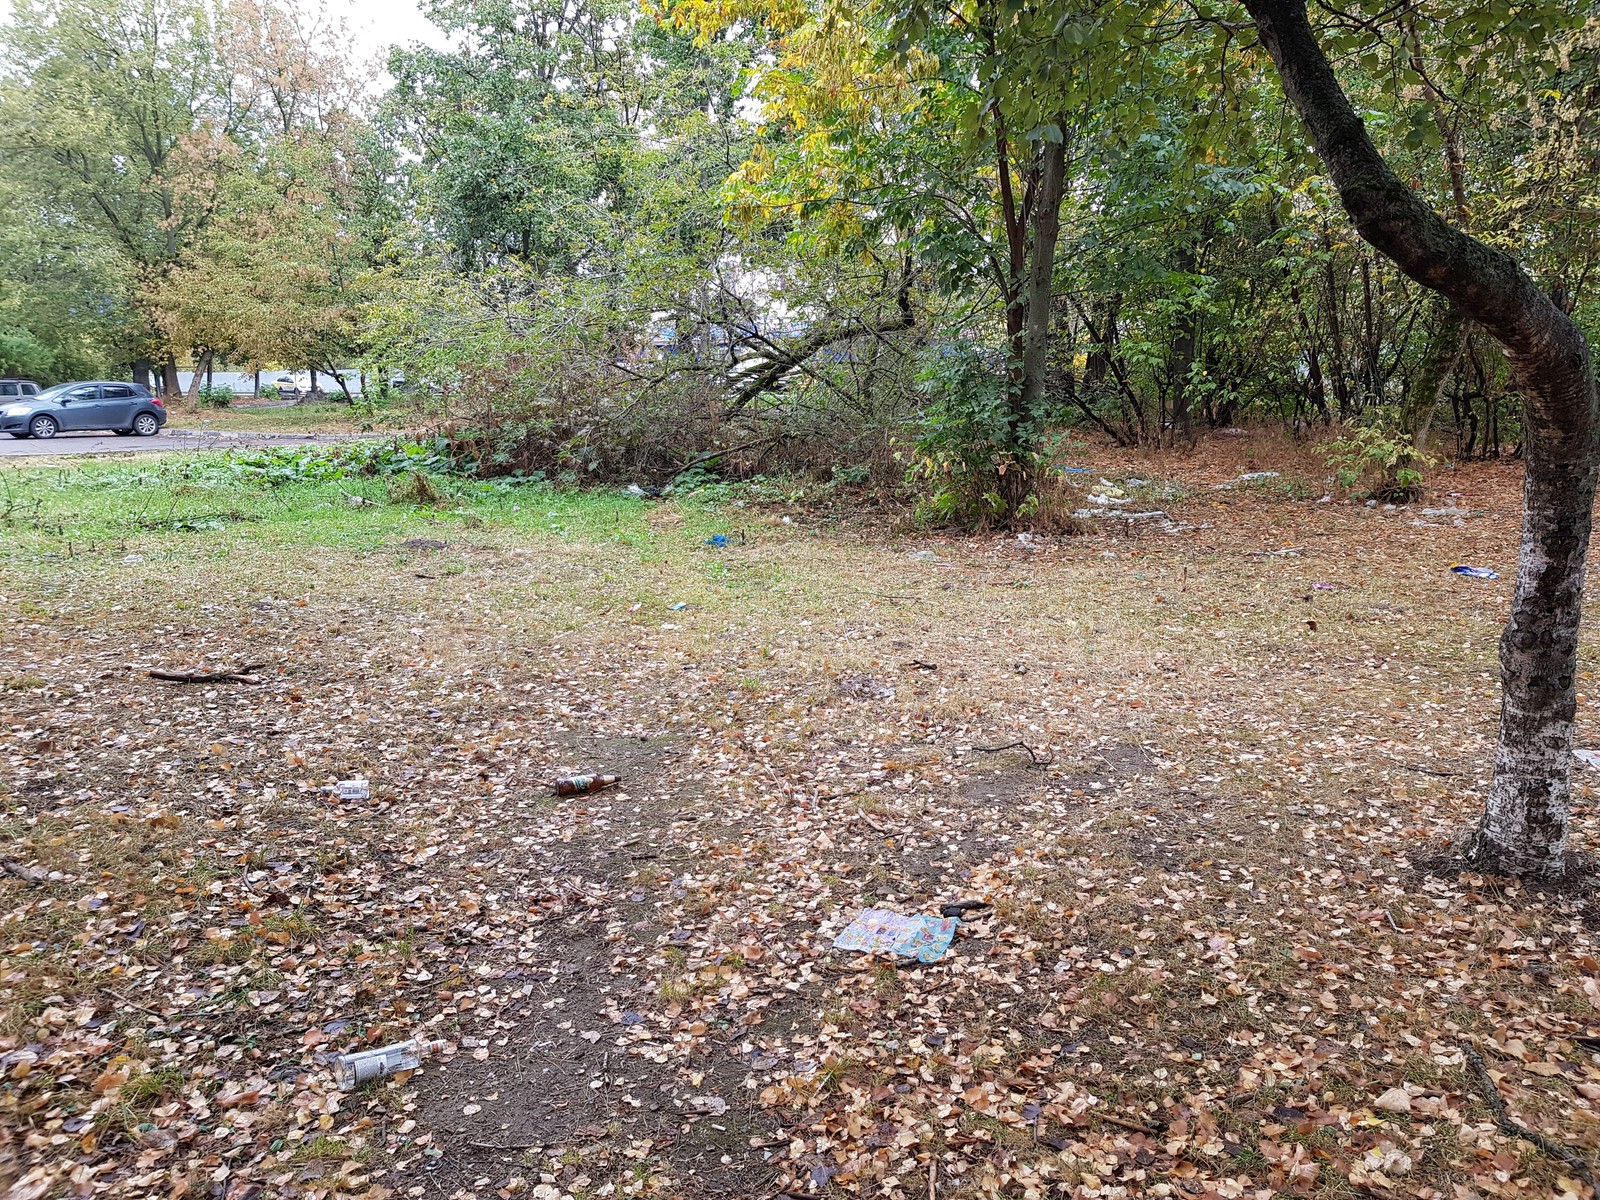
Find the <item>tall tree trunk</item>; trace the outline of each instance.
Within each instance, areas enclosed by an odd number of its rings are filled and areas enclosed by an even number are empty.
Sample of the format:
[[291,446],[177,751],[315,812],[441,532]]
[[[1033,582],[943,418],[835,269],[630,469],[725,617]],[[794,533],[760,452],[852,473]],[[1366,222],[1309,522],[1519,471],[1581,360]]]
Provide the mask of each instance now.
[[151,361],[146,358],[139,358],[133,364],[132,371],[134,382],[147,389],[151,386]]
[[1244,0],[1284,85],[1360,234],[1413,279],[1450,299],[1502,345],[1522,393],[1524,409],[1525,511],[1518,571],[1509,621],[1500,641],[1502,710],[1493,784],[1468,855],[1484,869],[1520,876],[1552,877],[1564,874],[1579,620],[1600,453],[1600,406],[1591,351],[1580,328],[1511,258],[1451,226],[1396,177],[1374,146],[1340,86],[1310,27],[1304,0]]
[[[1175,447],[1180,436],[1190,448],[1194,445],[1190,397],[1188,387],[1195,359],[1198,336],[1198,314],[1192,300],[1180,315],[1171,350],[1170,369],[1173,386],[1171,407],[1172,427],[1169,445]],[[1186,239],[1180,245],[1178,267],[1187,276],[1193,276],[1197,262],[1194,243]]]
[[353,404],[353,398],[347,386],[342,373],[336,370],[330,372],[338,385],[346,403]]
[[1418,461],[1426,458],[1434,418],[1460,363],[1466,345],[1467,325],[1464,315],[1455,305],[1447,302],[1439,326],[1419,370],[1408,391],[1402,415],[1402,429],[1408,438]]
[[177,363],[174,355],[169,352],[165,357],[162,364],[162,393],[168,398],[176,398],[180,393]]
[[[1018,396],[1019,413],[1025,420],[1036,413],[1045,393],[1053,293],[1054,263],[1060,228],[1060,211],[1064,196],[1066,147],[1063,142],[1044,142],[1041,154],[1041,171],[1033,211],[1033,234],[1026,289],[1024,293],[1024,316],[1021,334],[1021,384]],[[1060,124],[1064,133],[1066,128],[1064,118]]]
[[193,407],[197,399],[200,387],[210,367],[213,354],[209,351],[205,351],[196,358],[194,369],[186,397],[187,402]]

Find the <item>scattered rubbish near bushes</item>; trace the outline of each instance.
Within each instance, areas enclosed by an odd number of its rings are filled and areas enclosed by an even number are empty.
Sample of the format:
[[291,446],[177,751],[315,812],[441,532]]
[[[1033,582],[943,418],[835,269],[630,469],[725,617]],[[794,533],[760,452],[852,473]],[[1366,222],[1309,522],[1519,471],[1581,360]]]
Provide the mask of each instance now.
[[1253,557],[1299,557],[1303,550],[1298,547],[1286,547],[1276,550],[1254,550],[1246,552],[1246,556]]
[[1574,749],[1573,754],[1576,760],[1593,769],[1600,770],[1600,750],[1584,749]]
[[668,492],[671,488],[649,487],[642,487],[635,483],[623,489],[625,494],[638,498],[647,498],[651,499],[660,498]]
[[1478,567],[1461,564],[1451,564],[1450,571],[1455,574],[1469,578],[1488,581],[1494,581],[1500,578],[1499,573],[1491,568]]
[[940,916],[945,917],[964,918],[969,912],[980,911],[994,907],[991,902],[979,900],[966,900],[944,905],[940,908]]
[[833,948],[870,953],[890,953],[928,963],[937,961],[947,950],[959,923],[956,917],[909,916],[886,910],[868,909],[861,912],[849,926],[834,939]]
[[1090,473],[1090,468],[1084,467],[1063,467],[1058,467],[1058,471],[1063,474],[1079,474]]
[[722,534],[718,534],[706,539],[706,544],[718,548],[724,548],[729,544],[729,540],[727,536]]
[[1030,532],[1019,532],[1016,536],[1017,542],[1024,548],[1030,550],[1037,550],[1042,548],[1047,544],[1044,538]]
[[1324,582],[1314,582],[1312,585],[1313,590],[1333,591],[1337,589],[1335,584]]
[[1213,485],[1213,490],[1231,490],[1237,484],[1246,484],[1279,477],[1281,472],[1273,471],[1263,471],[1240,474],[1230,481]]
[[362,777],[338,781],[334,786],[334,790],[338,798],[343,801],[367,800],[370,796],[370,782]]
[[554,794],[558,796],[567,796],[591,794],[617,784],[620,780],[620,776],[611,774],[581,775],[557,778],[554,785]]
[[423,1041],[415,1039],[387,1046],[338,1056],[334,1061],[336,1083],[341,1090],[350,1091],[366,1082],[406,1071],[415,1070],[423,1057],[441,1053],[448,1047],[444,1041]]

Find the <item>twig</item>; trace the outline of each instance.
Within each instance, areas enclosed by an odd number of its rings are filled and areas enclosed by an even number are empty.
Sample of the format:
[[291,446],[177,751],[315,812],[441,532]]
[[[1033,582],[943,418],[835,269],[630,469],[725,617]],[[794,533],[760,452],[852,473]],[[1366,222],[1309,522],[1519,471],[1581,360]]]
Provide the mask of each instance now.
[[1509,1115],[1506,1105],[1489,1073],[1486,1062],[1476,1048],[1469,1045],[1462,1045],[1463,1054],[1471,1066],[1481,1093],[1493,1116],[1498,1127],[1512,1136],[1528,1142],[1569,1166],[1589,1187],[1594,1195],[1600,1196],[1600,1189],[1586,1160],[1576,1151],[1518,1123]]
[[101,990],[127,1006],[138,1010],[162,1020],[167,1020],[165,1014],[137,1003],[121,993],[108,987],[103,987]]
[[184,671],[176,671],[153,669],[147,672],[149,677],[161,680],[184,683],[203,683],[228,682],[250,684],[261,683],[261,678],[253,672],[259,671],[265,664],[255,663],[224,671],[210,672],[196,670]]
[[475,1148],[493,1151],[520,1151],[542,1146],[546,1143],[534,1142],[507,1144],[501,1144],[470,1141],[465,1144]]
[[1089,1115],[1093,1118],[1127,1129],[1145,1134],[1149,1136],[1159,1136],[1160,1131],[1148,1125],[1105,1112],[1091,1111]]
[[1435,770],[1403,763],[1392,763],[1391,765],[1410,771],[1443,778],[1462,778],[1466,777],[1465,773]]
[[936,1200],[937,1174],[938,1159],[936,1154],[930,1158],[929,1175],[929,1181],[928,1192],[929,1200]]
[[1016,741],[1011,743],[993,747],[972,747],[976,751],[986,753],[995,753],[1014,748],[1023,748],[1029,755],[1033,766],[1050,766],[1053,762],[1053,757],[1049,759],[1041,759],[1032,748],[1022,741]]
[[1398,933],[1404,932],[1401,926],[1397,924],[1392,914],[1386,905],[1383,910],[1392,930]]

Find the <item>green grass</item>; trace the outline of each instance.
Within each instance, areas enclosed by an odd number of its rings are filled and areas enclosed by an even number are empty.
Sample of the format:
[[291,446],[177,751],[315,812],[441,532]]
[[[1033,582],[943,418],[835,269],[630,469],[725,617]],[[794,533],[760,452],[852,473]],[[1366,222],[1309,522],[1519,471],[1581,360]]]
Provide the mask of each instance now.
[[[490,526],[540,532],[580,542],[618,542],[648,554],[657,549],[648,504],[619,493],[560,490],[538,483],[514,486],[430,475],[443,499],[425,505],[390,498],[392,477],[350,477],[324,483],[291,482],[276,486],[229,471],[228,455],[197,455],[138,466],[92,462],[63,467],[31,467],[6,471],[0,482],[0,525],[6,535],[0,559],[15,564],[54,560],[123,558],[130,554],[184,557],[225,555],[244,544],[282,548],[321,546],[371,551],[397,539],[425,537],[442,542]],[[700,530],[720,525],[713,515],[691,508],[682,533],[704,540]]]

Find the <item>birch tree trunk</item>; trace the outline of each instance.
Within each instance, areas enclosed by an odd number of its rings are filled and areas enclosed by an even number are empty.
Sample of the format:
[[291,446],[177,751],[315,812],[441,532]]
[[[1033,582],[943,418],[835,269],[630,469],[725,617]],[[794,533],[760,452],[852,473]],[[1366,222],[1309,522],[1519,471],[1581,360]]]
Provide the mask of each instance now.
[[1597,394],[1592,352],[1576,322],[1509,257],[1452,227],[1409,189],[1388,167],[1347,100],[1310,26],[1304,0],[1243,0],[1284,85],[1361,236],[1413,279],[1448,298],[1503,346],[1524,399],[1526,477],[1524,523],[1511,615],[1500,642],[1502,709],[1493,783],[1481,822],[1468,848],[1469,857],[1485,871],[1547,879],[1564,874],[1577,654],[1584,573],[1597,480]]

